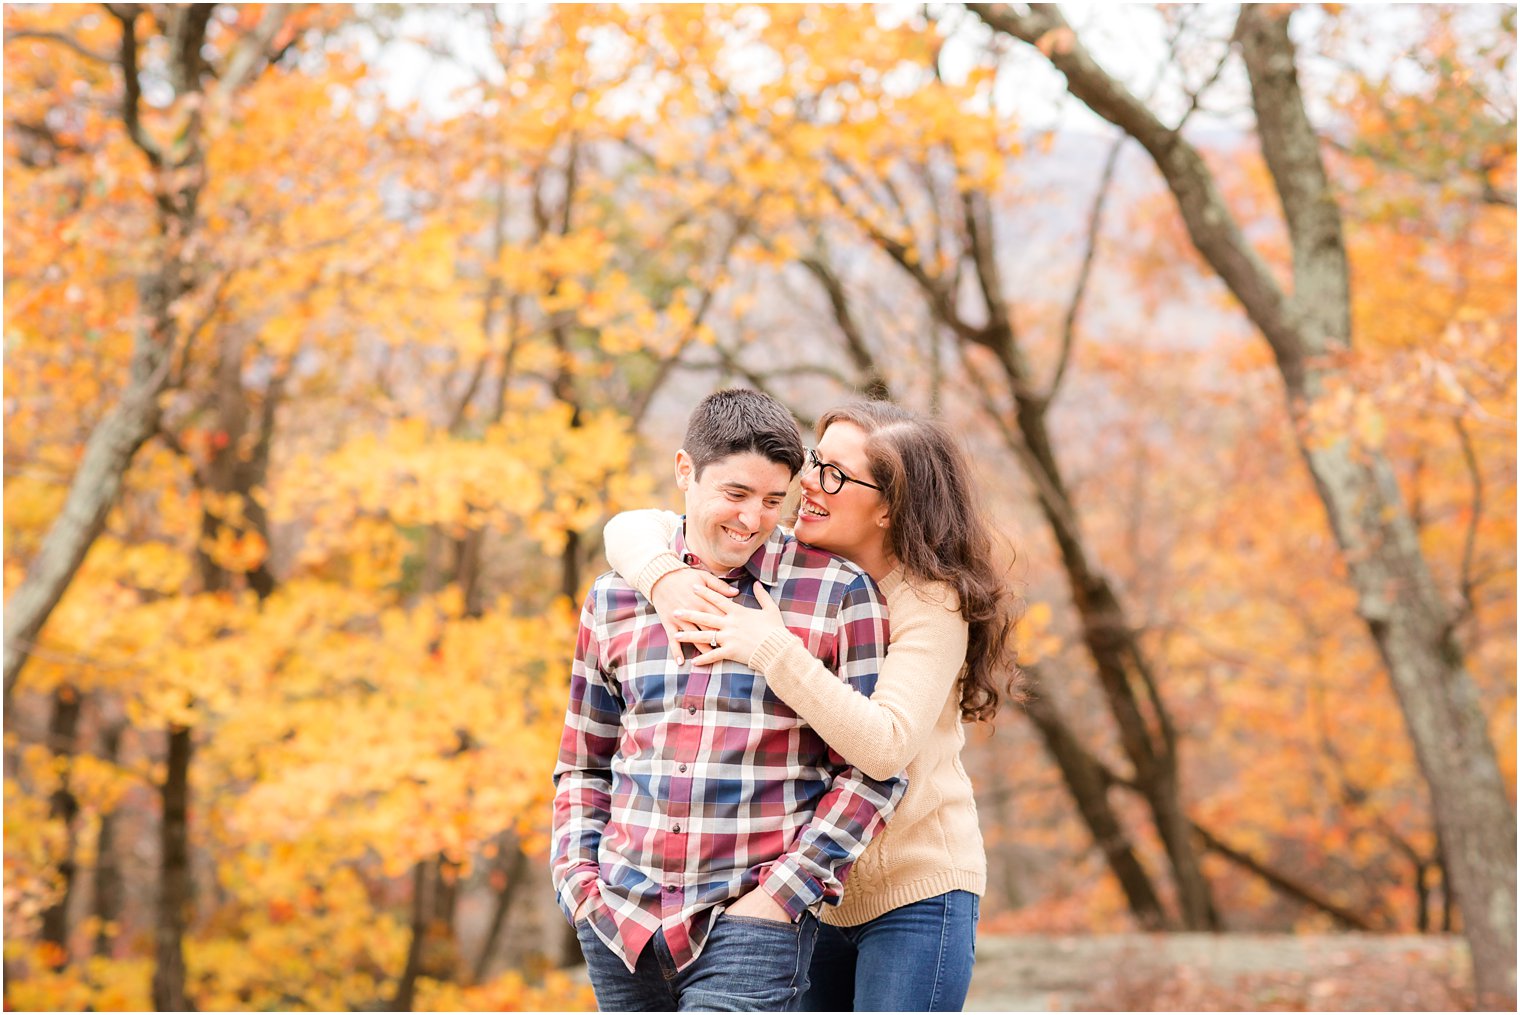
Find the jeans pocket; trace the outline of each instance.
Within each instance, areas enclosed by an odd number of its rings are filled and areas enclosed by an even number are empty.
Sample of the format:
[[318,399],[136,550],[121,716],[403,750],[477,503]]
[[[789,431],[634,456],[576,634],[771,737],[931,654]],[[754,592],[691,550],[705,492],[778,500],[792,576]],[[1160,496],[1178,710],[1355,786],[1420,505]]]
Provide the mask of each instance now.
[[725,913],[718,918],[700,959],[701,971],[683,994],[683,1003],[693,1010],[752,1011],[796,1011],[813,949],[816,920],[805,914],[799,922],[789,923],[746,916],[730,916]]
[[791,936],[796,936],[798,924],[794,922],[786,922],[763,918],[734,915],[724,912],[719,920],[742,926],[779,930]]

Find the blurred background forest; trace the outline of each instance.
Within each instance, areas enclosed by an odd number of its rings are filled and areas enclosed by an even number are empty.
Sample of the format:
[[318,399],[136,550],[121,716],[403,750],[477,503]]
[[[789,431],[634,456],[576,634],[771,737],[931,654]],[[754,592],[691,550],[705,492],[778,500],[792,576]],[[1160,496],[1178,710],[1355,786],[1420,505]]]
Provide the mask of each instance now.
[[578,597],[601,570],[600,525],[625,506],[678,506],[668,468],[691,404],[729,383],[772,391],[805,423],[859,392],[940,414],[966,439],[1027,603],[1018,638],[1034,697],[971,732],[967,752],[992,867],[983,934],[1184,930],[1448,932],[1465,936],[1482,996],[1513,1004],[1515,927],[1515,7],[1048,7],[795,5],[444,7],[212,4],[4,6],[5,1001],[9,1009],[574,1009],[591,1000],[564,972],[567,938],[547,884],[546,831]]

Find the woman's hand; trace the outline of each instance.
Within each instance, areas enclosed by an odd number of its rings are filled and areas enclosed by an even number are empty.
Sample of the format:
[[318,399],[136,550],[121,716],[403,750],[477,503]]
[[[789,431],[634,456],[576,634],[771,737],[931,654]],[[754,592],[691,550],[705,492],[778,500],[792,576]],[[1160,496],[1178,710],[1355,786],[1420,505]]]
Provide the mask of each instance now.
[[665,631],[672,656],[679,666],[686,660],[677,633],[682,630],[696,630],[696,625],[689,621],[678,621],[675,614],[683,610],[706,610],[710,602],[698,595],[699,590],[713,591],[722,596],[731,597],[738,594],[736,589],[710,573],[697,568],[686,567],[663,575],[651,589],[651,602],[657,612]]
[[697,594],[706,600],[707,610],[680,609],[673,615],[682,624],[699,625],[703,630],[694,631],[684,630],[676,636],[680,641],[695,645],[704,652],[693,661],[695,665],[709,665],[720,660],[727,660],[746,665],[762,642],[777,629],[786,630],[782,614],[763,586],[757,582],[753,587],[759,608],[753,609],[733,603],[705,588],[696,590]]

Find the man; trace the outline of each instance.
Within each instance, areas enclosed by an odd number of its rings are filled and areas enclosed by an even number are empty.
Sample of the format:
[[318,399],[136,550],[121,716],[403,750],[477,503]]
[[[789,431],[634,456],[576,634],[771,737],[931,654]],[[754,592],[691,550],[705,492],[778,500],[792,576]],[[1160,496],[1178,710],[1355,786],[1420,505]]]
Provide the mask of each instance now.
[[[906,789],[902,779],[873,781],[845,763],[746,667],[724,661],[709,667],[674,662],[665,631],[651,603],[611,571],[595,581],[582,612],[566,719],[555,776],[553,878],[561,906],[575,925],[602,1010],[796,1010],[806,979],[821,903],[838,901],[843,877]],[[869,694],[887,646],[886,607],[870,578],[853,565],[776,532],[781,504],[804,458],[800,435],[788,411],[773,399],[744,389],[711,394],[694,410],[674,466],[687,511],[672,548],[686,562],[723,577],[739,590],[738,603],[755,605],[754,583],[765,585],[793,630],[843,679]]]

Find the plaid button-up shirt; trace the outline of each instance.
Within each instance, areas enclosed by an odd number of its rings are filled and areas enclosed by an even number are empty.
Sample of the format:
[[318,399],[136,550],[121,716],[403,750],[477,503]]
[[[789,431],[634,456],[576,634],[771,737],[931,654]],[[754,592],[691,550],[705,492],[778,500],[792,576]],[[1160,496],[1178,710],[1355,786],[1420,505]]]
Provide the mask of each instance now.
[[[568,917],[592,894],[589,918],[596,935],[633,970],[645,945],[661,929],[679,969],[696,960],[721,909],[757,885],[795,918],[826,901],[837,903],[845,874],[906,791],[905,779],[872,780],[848,764],[768,688],[758,673],[738,663],[677,667],[653,605],[611,571],[596,580],[583,608],[571,677],[570,700],[555,773],[552,874],[560,905]],[[888,641],[886,605],[873,582],[854,565],[776,532],[742,568],[725,577],[740,590],[735,602],[754,607],[753,583],[764,583],[791,629],[814,655],[862,693],[871,694]],[[672,549],[690,561],[680,532]]]

